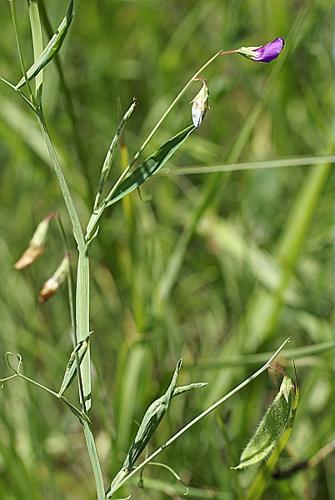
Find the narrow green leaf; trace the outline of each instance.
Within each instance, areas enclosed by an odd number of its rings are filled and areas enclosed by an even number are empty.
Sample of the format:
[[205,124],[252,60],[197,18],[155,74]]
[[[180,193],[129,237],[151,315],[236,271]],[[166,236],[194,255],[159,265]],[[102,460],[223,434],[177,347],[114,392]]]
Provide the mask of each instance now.
[[[28,69],[26,73],[28,81],[32,79],[56,56],[60,49],[63,43],[67,33],[72,21],[73,15],[73,0],[70,0],[69,6],[65,16],[61,22],[56,32],[50,40],[49,42],[32,66]],[[20,89],[26,82],[23,76],[16,86],[16,89]]]
[[[32,35],[33,49],[34,59],[34,63],[36,62],[43,51],[43,43],[42,28],[40,19],[38,3],[37,0],[28,0],[28,9]],[[42,85],[43,81],[43,71],[41,70],[38,75],[35,82],[36,96],[41,92]]]
[[102,168],[99,181],[99,186],[94,205],[94,209],[98,208],[102,193],[104,187],[108,178],[111,168],[115,151],[119,141],[120,137],[123,132],[127,122],[131,116],[137,104],[135,97],[132,103],[126,112],[123,116],[110,145],[105,158]]
[[176,384],[178,375],[182,365],[182,360],[179,360],[169,386],[165,394],[153,402],[146,411],[133,443],[129,450],[123,465],[123,469],[129,470],[135,462],[148,443],[153,434],[164,416],[170,404]]
[[258,464],[267,459],[280,443],[281,438],[287,428],[293,425],[292,417],[294,417],[297,404],[297,391],[290,377],[284,376],[280,389],[276,397],[268,409],[265,415],[259,424],[258,428],[243,452],[240,458],[240,463],[233,469],[243,469],[249,466]]
[[152,155],[146,159],[144,161],[141,165],[120,184],[106,204],[107,207],[110,206],[139,187],[151,177],[159,171],[163,166],[181,146],[195,129],[194,125],[190,125],[166,142]]
[[72,352],[69,360],[67,364],[62,383],[58,394],[63,395],[66,390],[71,384],[77,371],[77,359],[80,366],[84,356],[88,348],[89,338],[88,336],[87,339],[80,341],[76,346]]
[[184,386],[176,387],[173,392],[173,396],[172,397],[179,395],[194,389],[205,387],[208,384],[206,383],[191,383],[191,384]]
[[154,401],[149,407],[145,413],[132,445],[130,447],[122,467],[116,476],[115,476],[107,493],[107,498],[111,498],[113,494],[117,489],[117,485],[123,480],[146,446],[163,418],[168,408],[174,392],[177,381],[178,375],[182,365],[182,358],[177,363],[174,373],[169,386],[164,395]]

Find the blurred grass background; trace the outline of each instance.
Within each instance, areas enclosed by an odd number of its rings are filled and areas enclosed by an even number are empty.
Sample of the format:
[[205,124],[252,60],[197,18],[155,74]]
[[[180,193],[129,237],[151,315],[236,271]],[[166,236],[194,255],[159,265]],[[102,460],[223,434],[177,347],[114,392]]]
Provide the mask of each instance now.
[[[296,360],[301,398],[293,434],[279,464],[283,467],[309,457],[334,437],[334,368],[332,348],[334,315],[333,264],[334,175],[330,164],[257,169],[258,162],[333,153],[334,75],[332,48],[334,6],[332,1],[252,0],[106,1],[78,2],[70,37],[62,50],[61,62],[74,109],[70,105],[54,64],[47,67],[44,97],[47,118],[83,221],[87,220],[102,161],[118,121],[134,95],[140,101],[125,136],[130,155],[134,153],[169,103],[196,69],[217,50],[264,43],[280,35],[286,39],[285,51],[274,64],[255,64],[236,56],[219,60],[206,71],[211,108],[203,125],[169,163],[169,171],[144,186],[141,200],[136,192],[107,214],[92,253],[91,329],[95,331],[92,347],[94,370],[93,411],[94,428],[106,481],[118,470],[147,405],[165,390],[178,357],[185,357],[180,382],[209,381],[208,387],[174,401],[150,448],[161,443],[208,404],[216,399],[260,364],[248,355],[272,351],[289,335],[292,349],[328,342],[328,348],[317,355],[303,355]],[[62,256],[62,242],[55,224],[44,257],[30,269],[19,274],[12,267],[29,240],[37,223],[52,210],[60,211],[70,236],[70,227],[42,139],[31,114],[3,84],[0,96],[0,255],[1,377],[7,373],[3,355],[7,350],[22,353],[25,373],[56,390],[71,350],[66,289],[43,307],[37,302],[38,288],[57,266]],[[94,499],[95,491],[81,429],[72,415],[47,395],[15,379],[0,392],[0,497],[4,499]],[[191,488],[189,498],[240,498],[257,470],[240,473],[231,470],[279,385],[278,377],[271,373],[260,378],[161,455],[159,459],[173,467]],[[265,499],[335,499],[334,456],[330,456],[315,469],[269,485]],[[144,473],[144,491],[133,484],[133,498],[161,499],[182,497],[185,489],[165,470],[148,466]],[[14,82],[21,77],[9,9],[3,6],[0,22],[2,37],[0,74]],[[196,83],[155,137],[148,152],[190,122],[190,102],[200,86]],[[18,3],[19,25],[27,61],[31,59],[29,26],[25,2]],[[211,165],[250,161],[250,171],[205,174]],[[66,1],[47,2],[48,21],[55,28],[66,9]],[[204,174],[176,175],[175,169],[202,165]],[[282,363],[293,373],[288,357]]]

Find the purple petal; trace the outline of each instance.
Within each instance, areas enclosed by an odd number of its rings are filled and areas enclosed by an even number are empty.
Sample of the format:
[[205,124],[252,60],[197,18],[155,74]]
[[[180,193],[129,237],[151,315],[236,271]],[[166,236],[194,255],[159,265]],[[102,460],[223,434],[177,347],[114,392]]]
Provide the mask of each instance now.
[[278,57],[282,50],[285,44],[285,40],[279,37],[272,41],[255,49],[254,54],[253,60],[260,62],[269,62]]

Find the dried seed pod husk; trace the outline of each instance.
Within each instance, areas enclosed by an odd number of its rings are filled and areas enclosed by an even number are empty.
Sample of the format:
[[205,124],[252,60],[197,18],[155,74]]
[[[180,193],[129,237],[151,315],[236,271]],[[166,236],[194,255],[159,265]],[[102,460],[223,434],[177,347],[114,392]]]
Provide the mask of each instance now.
[[49,228],[49,223],[56,215],[55,213],[51,213],[42,220],[38,225],[29,243],[28,247],[14,265],[15,269],[20,270],[30,265],[34,262],[44,253],[45,245]]
[[205,81],[202,81],[202,86],[199,92],[193,100],[192,103],[192,119],[193,123],[196,128],[200,127],[201,124],[209,108],[208,104],[209,92],[208,88]]
[[61,262],[61,263],[55,272],[44,284],[39,294],[39,302],[43,303],[47,302],[50,298],[56,294],[60,286],[65,280],[70,270],[70,259],[68,254],[66,254]]

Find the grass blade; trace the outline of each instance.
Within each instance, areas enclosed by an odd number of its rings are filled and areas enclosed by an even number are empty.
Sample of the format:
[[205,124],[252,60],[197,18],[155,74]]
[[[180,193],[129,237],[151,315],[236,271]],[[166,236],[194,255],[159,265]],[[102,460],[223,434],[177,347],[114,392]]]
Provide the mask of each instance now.
[[[31,80],[40,73],[40,72],[56,55],[59,51],[63,43],[67,33],[72,21],[73,15],[73,0],[71,0],[67,11],[65,16],[61,22],[56,32],[50,40],[49,42],[32,66],[28,69],[26,73],[27,81]],[[26,82],[25,76],[16,84],[16,89],[20,89]]]

